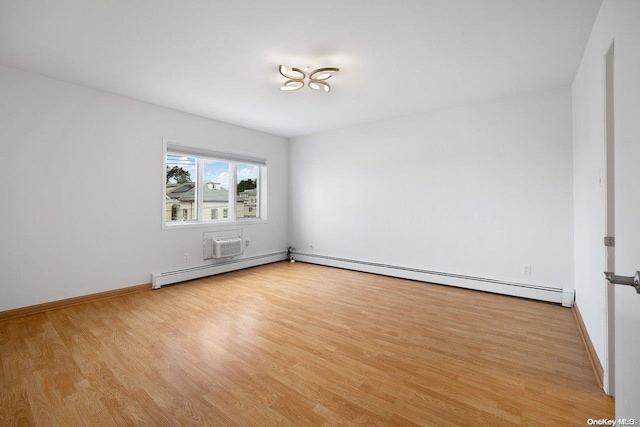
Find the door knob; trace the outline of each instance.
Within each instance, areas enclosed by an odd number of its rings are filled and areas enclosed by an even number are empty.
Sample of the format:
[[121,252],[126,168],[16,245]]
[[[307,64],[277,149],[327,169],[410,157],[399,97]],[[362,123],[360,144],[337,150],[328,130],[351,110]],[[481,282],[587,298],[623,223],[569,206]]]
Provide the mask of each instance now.
[[636,271],[635,276],[619,276],[612,272],[604,272],[606,279],[612,284],[616,284],[633,286],[638,294],[640,294],[640,271]]

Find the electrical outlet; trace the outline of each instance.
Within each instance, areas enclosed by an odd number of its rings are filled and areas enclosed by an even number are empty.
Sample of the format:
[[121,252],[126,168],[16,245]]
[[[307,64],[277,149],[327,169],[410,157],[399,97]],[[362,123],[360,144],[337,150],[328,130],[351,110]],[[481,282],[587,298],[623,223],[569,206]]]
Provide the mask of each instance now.
[[309,242],[309,248],[313,248],[313,242]]
[[185,253],[184,256],[184,261],[187,262],[188,262],[190,258],[190,254],[189,253]]
[[245,246],[249,247],[248,246],[250,245],[250,239],[246,238],[248,239],[245,239]]
[[522,274],[527,275],[531,275],[531,265],[527,264],[522,264]]

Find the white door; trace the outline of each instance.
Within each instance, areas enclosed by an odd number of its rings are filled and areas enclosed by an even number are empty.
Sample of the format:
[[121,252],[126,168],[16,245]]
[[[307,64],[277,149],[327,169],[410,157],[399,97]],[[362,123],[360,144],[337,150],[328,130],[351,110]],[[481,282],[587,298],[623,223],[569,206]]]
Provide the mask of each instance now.
[[[632,276],[640,267],[640,48],[640,25],[636,22],[617,35],[615,42],[614,82],[615,104],[615,270],[617,275]],[[635,418],[640,424],[640,296],[632,286],[615,285],[615,394],[616,418]],[[636,3],[635,8],[640,11]]]

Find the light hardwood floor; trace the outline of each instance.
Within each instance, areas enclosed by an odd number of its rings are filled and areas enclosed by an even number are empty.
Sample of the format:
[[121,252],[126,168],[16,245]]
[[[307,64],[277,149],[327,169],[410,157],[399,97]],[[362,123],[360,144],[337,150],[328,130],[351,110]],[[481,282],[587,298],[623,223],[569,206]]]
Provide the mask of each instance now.
[[108,426],[113,425],[237,425],[242,426],[305,425],[547,426],[586,425],[587,419],[613,418],[613,401],[599,390],[571,310],[545,303],[299,263],[282,262],[144,292],[87,303],[50,312],[0,322],[0,425]]

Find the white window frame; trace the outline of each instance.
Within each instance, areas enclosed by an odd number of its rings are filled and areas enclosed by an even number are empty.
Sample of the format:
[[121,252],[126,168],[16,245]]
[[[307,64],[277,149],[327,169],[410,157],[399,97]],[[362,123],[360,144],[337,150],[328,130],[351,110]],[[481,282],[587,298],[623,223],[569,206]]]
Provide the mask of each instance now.
[[[267,159],[263,156],[216,151],[195,146],[189,146],[181,144],[171,139],[163,138],[162,162],[161,197],[162,201],[161,218],[162,229],[180,229],[198,227],[205,227],[228,226],[232,224],[260,224],[267,223]],[[166,180],[167,152],[196,158],[196,205],[197,219],[188,221],[166,221]],[[223,161],[229,163],[229,184],[228,219],[221,218],[214,220],[206,219],[203,210],[203,160]],[[258,196],[257,217],[241,218],[236,218],[237,186],[237,164],[253,165],[258,167],[257,187],[256,192]]]

